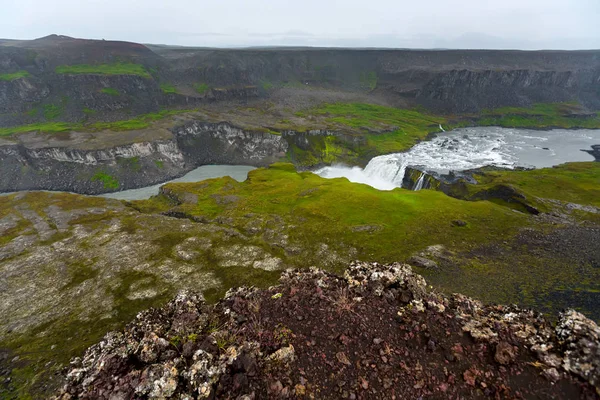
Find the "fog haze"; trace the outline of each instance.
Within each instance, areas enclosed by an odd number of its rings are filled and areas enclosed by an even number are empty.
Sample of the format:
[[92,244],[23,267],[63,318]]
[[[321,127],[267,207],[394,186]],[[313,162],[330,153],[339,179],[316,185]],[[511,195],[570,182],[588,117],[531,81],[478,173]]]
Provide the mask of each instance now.
[[173,2],[154,0],[56,0],[51,2],[38,0],[5,1],[0,16],[0,38],[32,39],[53,33],[84,38],[107,39],[189,46],[241,47],[246,46],[325,46],[348,47],[439,48],[542,49],[600,49],[600,0],[467,0],[459,1],[437,0],[406,1],[392,0],[307,0],[299,1],[277,0],[184,0]]

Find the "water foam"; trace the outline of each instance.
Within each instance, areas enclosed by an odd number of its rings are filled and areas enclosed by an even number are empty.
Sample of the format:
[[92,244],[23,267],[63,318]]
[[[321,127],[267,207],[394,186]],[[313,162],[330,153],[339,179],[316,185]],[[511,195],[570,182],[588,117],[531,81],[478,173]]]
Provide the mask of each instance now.
[[424,171],[430,171],[445,174],[451,171],[460,171],[478,168],[489,165],[507,168],[524,167],[547,167],[570,161],[591,161],[590,155],[579,150],[600,143],[600,130],[573,131],[569,130],[538,131],[492,127],[459,129],[454,131],[441,133],[430,141],[421,142],[405,153],[397,153],[373,158],[364,169],[339,165],[328,166],[314,172],[325,178],[337,178],[344,177],[353,182],[367,184],[381,190],[391,190],[401,186],[407,166],[416,167]]

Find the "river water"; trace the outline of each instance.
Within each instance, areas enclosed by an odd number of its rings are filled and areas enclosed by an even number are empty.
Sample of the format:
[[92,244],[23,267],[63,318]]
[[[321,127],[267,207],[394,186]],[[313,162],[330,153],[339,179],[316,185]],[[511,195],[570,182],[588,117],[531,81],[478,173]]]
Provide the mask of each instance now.
[[407,152],[386,155],[373,158],[365,168],[336,165],[320,169],[314,172],[325,178],[335,178],[344,177],[354,182],[367,184],[381,190],[391,190],[400,186],[407,166],[417,167],[422,170],[445,174],[452,170],[461,171],[490,165],[508,168],[522,167],[545,168],[568,162],[585,161],[594,161],[594,157],[583,150],[591,150],[591,146],[600,144],[600,130],[554,130],[546,131],[492,127],[461,128],[453,131],[440,133],[432,140],[419,143]]
[[[256,167],[239,165],[206,165],[195,169],[183,176],[176,179],[151,186],[98,195],[100,197],[110,198],[122,200],[142,200],[147,199],[159,193],[159,189],[162,185],[173,182],[196,182],[208,179],[229,176],[240,182],[245,181],[248,175],[248,172],[255,169]],[[0,196],[6,196],[14,193],[0,193]]]
[[159,188],[166,183],[187,182],[197,182],[213,178],[218,178],[228,176],[240,182],[245,181],[249,171],[255,169],[255,167],[239,165],[206,165],[195,169],[183,176],[179,178],[166,182],[151,186],[100,195],[102,197],[124,200],[140,200],[147,199],[159,193]]

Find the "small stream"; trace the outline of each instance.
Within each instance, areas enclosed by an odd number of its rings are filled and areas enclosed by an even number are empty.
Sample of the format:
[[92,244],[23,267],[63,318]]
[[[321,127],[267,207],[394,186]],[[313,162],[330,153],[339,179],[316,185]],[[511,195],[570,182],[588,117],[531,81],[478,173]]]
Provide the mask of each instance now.
[[[365,168],[336,165],[320,169],[314,172],[325,178],[335,178],[344,177],[353,182],[366,184],[381,190],[390,190],[401,187],[407,166],[416,167],[420,170],[446,174],[450,171],[461,171],[488,166],[511,168],[519,167],[540,168],[555,166],[567,162],[594,161],[594,156],[584,150],[591,150],[593,145],[600,145],[600,130],[567,130],[561,129],[546,131],[492,127],[476,127],[459,129],[438,134],[434,139],[419,143],[405,153],[396,153],[373,158]],[[418,182],[416,188],[420,188]]]

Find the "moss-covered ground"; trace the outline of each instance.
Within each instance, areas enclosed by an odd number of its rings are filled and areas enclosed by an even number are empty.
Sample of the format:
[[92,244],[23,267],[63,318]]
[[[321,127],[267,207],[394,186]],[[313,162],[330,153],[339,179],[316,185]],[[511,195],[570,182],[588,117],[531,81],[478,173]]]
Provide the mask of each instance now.
[[[195,205],[184,204],[185,212],[192,216],[212,219],[218,217],[233,218],[234,226],[246,223],[245,214],[276,215],[284,219],[291,228],[286,233],[292,241],[311,247],[321,241],[331,247],[356,248],[358,258],[377,258],[384,262],[404,259],[413,252],[434,244],[442,244],[452,247],[462,247],[493,237],[503,237],[515,232],[516,228],[526,222],[527,217],[488,202],[466,202],[450,198],[442,193],[431,191],[415,192],[398,189],[390,192],[382,192],[365,185],[350,184],[346,179],[323,179],[309,172],[297,173],[291,164],[275,164],[269,168],[250,172],[248,181],[241,183],[228,179],[209,180],[198,184],[170,184],[165,187],[178,197],[191,192],[199,198]],[[451,222],[458,219],[468,221],[469,225],[467,229],[455,229]],[[226,203],[221,198],[235,198],[236,202]]]
[[[567,228],[576,233],[600,223],[593,212],[573,211],[571,225],[520,212],[504,202],[460,200],[430,189],[414,192],[401,189],[386,192],[342,179],[324,179],[309,172],[297,172],[292,164],[275,164],[269,168],[251,171],[245,183],[228,178],[165,185],[164,193],[149,200],[124,203],[93,197],[66,194],[32,193],[0,198],[0,222],[14,217],[19,218],[3,232],[0,250],[34,234],[41,236],[24,251],[3,260],[0,265],[10,277],[4,296],[30,291],[21,306],[6,312],[7,321],[28,321],[31,327],[10,335],[2,325],[0,346],[22,361],[11,365],[13,380],[6,397],[37,398],[54,370],[110,330],[121,326],[143,308],[160,304],[181,288],[201,288],[209,300],[217,300],[229,287],[241,285],[269,286],[276,282],[279,272],[268,267],[320,267],[339,272],[353,259],[384,262],[403,261],[436,245],[442,245],[441,255],[426,255],[438,261],[440,269],[419,269],[439,290],[469,294],[490,302],[517,303],[553,312],[569,303],[596,318],[593,296],[599,289],[600,271],[583,256],[561,255],[559,249],[569,240],[547,241],[546,237],[559,237]],[[561,205],[566,202],[599,207],[598,184],[600,180],[600,163],[576,163],[551,169],[530,171],[490,171],[478,177],[480,189],[466,188],[472,194],[488,185],[509,184],[528,199],[547,206],[546,211],[564,211]],[[180,218],[164,217],[165,211]],[[560,204],[547,201],[539,198],[558,200]],[[30,263],[42,257],[44,263]],[[545,251],[550,245],[558,251]]]
[[[512,197],[534,207],[543,212],[551,211],[557,205],[547,200],[552,199],[565,203],[572,203],[592,206],[600,208],[600,163],[594,162],[582,162],[578,163],[567,163],[556,167],[533,170],[517,171],[490,169],[483,169],[474,175],[479,184],[460,184],[450,188],[448,192],[455,197],[473,200],[487,197],[487,194],[497,192],[499,188],[508,188],[510,192],[514,193]],[[495,201],[519,208],[513,203],[506,203],[505,199],[495,197]]]
[[30,74],[26,71],[23,70],[12,73],[10,73],[0,74],[0,81],[12,81],[17,79],[24,78],[28,77]]
[[[381,192],[364,185],[350,183],[344,179],[324,180],[311,173],[296,173],[290,164],[277,164],[269,168],[250,172],[248,181],[240,184],[229,179],[212,180],[197,184],[171,184],[166,186],[171,197],[184,198],[187,193],[194,193],[197,203],[174,206],[162,196],[137,204],[149,213],[176,209],[193,217],[206,219],[225,218],[236,228],[243,229],[248,223],[248,215],[267,217],[275,214],[283,219],[285,228],[279,233],[301,247],[317,249],[321,244],[340,254],[349,254],[360,259],[386,262],[404,260],[434,245],[443,245],[448,251],[449,268],[437,271],[423,270],[441,290],[465,292],[488,301],[514,302],[552,311],[560,304],[557,293],[567,296],[577,294],[581,299],[572,299],[572,305],[598,317],[593,311],[596,305],[589,296],[597,291],[600,272],[589,258],[547,253],[542,247],[537,253],[527,248],[526,238],[517,239],[525,226],[543,236],[571,225],[566,221],[552,221],[530,215],[500,198],[489,196],[489,201],[466,201],[454,199],[432,190],[415,192],[399,189],[389,192]],[[600,222],[599,214],[592,208],[600,206],[600,163],[573,163],[550,169],[526,171],[492,171],[476,177],[482,182],[478,185],[466,185],[472,200],[477,193],[499,185],[509,185],[518,194],[523,196],[522,201],[544,212],[562,213],[575,224]],[[303,255],[304,265],[321,265],[325,263],[316,250],[312,256]],[[568,203],[593,207],[587,210],[565,207]],[[556,248],[564,245],[565,252],[579,251],[558,241]],[[584,254],[589,243],[581,241],[580,249]],[[459,220],[467,225],[460,228],[452,222]],[[335,261],[330,266],[336,268]]]
[[59,74],[89,74],[112,75],[135,75],[147,78],[151,78],[150,74],[143,65],[125,62],[116,62],[118,63],[104,64],[99,64],[91,65],[85,64],[65,65],[56,67],[55,72]]
[[61,122],[47,122],[4,128],[0,128],[0,136],[9,136],[14,134],[27,132],[56,133],[70,131],[99,131],[104,130],[121,131],[145,129],[151,127],[152,123],[174,115],[183,114],[191,112],[193,110],[165,110],[154,113],[143,114],[131,119],[118,121],[108,122],[79,123]]
[[577,128],[600,129],[600,113],[582,113],[580,104],[574,103],[545,103],[543,104],[536,104],[529,108],[509,107],[500,108],[492,110],[485,110],[477,121],[477,124],[483,126],[497,126],[515,128],[530,128],[539,129],[562,128]]

